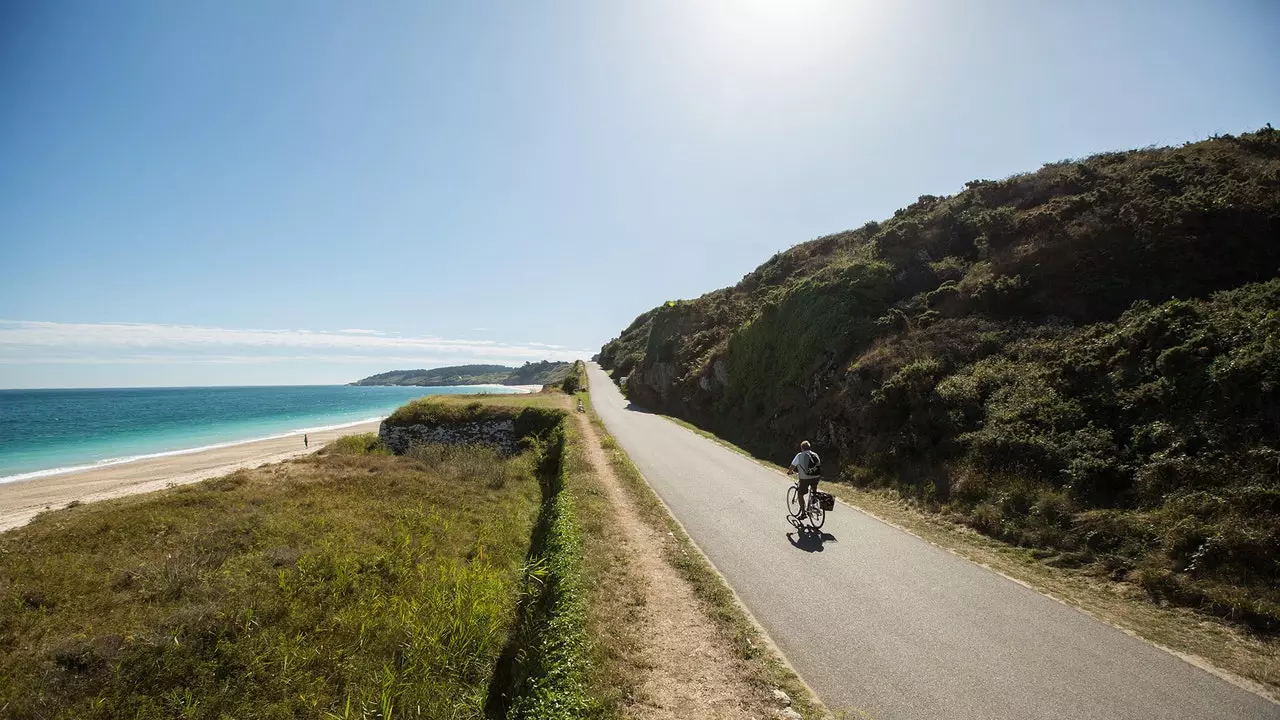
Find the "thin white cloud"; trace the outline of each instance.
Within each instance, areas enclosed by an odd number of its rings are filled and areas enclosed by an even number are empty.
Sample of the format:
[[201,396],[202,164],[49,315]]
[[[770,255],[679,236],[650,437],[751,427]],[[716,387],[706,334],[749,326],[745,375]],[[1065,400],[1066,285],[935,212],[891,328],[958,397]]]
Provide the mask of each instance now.
[[358,329],[332,331],[240,329],[197,326],[136,323],[72,323],[0,320],[0,364],[55,363],[88,364],[222,363],[233,364],[309,359],[324,362],[351,363],[376,361],[391,364],[415,363],[416,367],[471,362],[519,362],[544,359],[565,360],[588,356],[591,352],[540,343],[505,343],[489,340],[450,339],[433,336],[408,337]]
[[[0,366],[11,365],[93,365],[116,366],[139,365],[271,365],[285,363],[306,362],[330,364],[354,364],[367,365],[372,361],[403,369],[427,368],[483,361],[487,364],[521,365],[526,359],[497,357],[476,359],[472,358],[377,355],[163,355],[153,354],[113,357],[100,357],[61,355],[46,355],[29,357],[0,357]],[[539,359],[556,359],[541,355]],[[576,356],[568,359],[580,359],[584,356]]]

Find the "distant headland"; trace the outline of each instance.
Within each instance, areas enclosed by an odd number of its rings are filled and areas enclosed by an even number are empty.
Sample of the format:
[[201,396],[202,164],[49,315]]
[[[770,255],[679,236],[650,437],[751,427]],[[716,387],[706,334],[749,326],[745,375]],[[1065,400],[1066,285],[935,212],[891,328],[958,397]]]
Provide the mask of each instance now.
[[357,386],[456,386],[490,384],[513,385],[538,385],[559,384],[567,377],[572,367],[572,363],[564,362],[541,361],[535,363],[527,362],[521,367],[482,364],[445,367],[430,369],[396,370],[373,375],[349,384]]

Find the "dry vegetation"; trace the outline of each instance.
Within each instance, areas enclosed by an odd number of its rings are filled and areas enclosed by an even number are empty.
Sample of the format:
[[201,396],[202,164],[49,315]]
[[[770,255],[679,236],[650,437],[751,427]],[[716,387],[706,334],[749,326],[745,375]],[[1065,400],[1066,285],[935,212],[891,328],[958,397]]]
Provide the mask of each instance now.
[[561,491],[574,476],[577,440],[563,416],[564,395],[546,394],[475,402],[471,398],[406,409],[400,414],[442,422],[506,415],[515,421],[523,450],[512,458],[483,447],[415,446],[405,456],[392,456],[373,435],[347,436],[313,456],[167,491],[48,512],[26,527],[0,535],[0,716],[20,718],[526,718],[571,718],[605,716],[608,707],[592,696],[581,539],[572,494]]
[[482,717],[491,675],[511,629],[540,496],[532,453],[504,461],[491,451],[473,448],[430,460],[366,453],[369,437],[336,443],[323,454],[158,493],[44,513],[29,526],[0,535],[0,681],[1,715],[18,718],[423,717]]
[[1166,148],[1109,153],[1047,165],[1038,171],[997,181],[976,180],[952,197],[925,196],[882,222],[804,243],[769,259],[735,286],[645,312],[598,356],[638,404],[692,421],[766,458],[783,456],[796,437],[810,438],[827,461],[828,472],[862,488],[885,488],[996,539],[1038,551],[1044,561],[1134,583],[1153,601],[1189,607],[1260,633],[1280,632],[1280,242],[1280,133],[1268,126],[1256,132]]

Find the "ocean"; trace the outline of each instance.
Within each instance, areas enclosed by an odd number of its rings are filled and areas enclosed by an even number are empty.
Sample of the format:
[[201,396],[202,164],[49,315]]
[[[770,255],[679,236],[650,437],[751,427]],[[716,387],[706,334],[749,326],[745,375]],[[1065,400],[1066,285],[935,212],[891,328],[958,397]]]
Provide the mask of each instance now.
[[437,387],[284,386],[268,387],[0,390],[0,482],[11,482],[80,469],[255,440],[333,428],[381,418],[411,399],[432,394],[500,393],[515,390],[492,386]]

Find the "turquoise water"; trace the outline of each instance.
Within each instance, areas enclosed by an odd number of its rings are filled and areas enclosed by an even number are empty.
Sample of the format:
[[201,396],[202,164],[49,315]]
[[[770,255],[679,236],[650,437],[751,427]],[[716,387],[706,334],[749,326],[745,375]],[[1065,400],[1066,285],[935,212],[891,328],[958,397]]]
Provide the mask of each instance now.
[[511,392],[505,389],[486,387],[410,387],[291,386],[277,387],[156,388],[59,390],[0,390],[0,482],[9,482],[90,466],[127,461],[150,456],[311,431],[384,417],[407,401],[424,395]]

